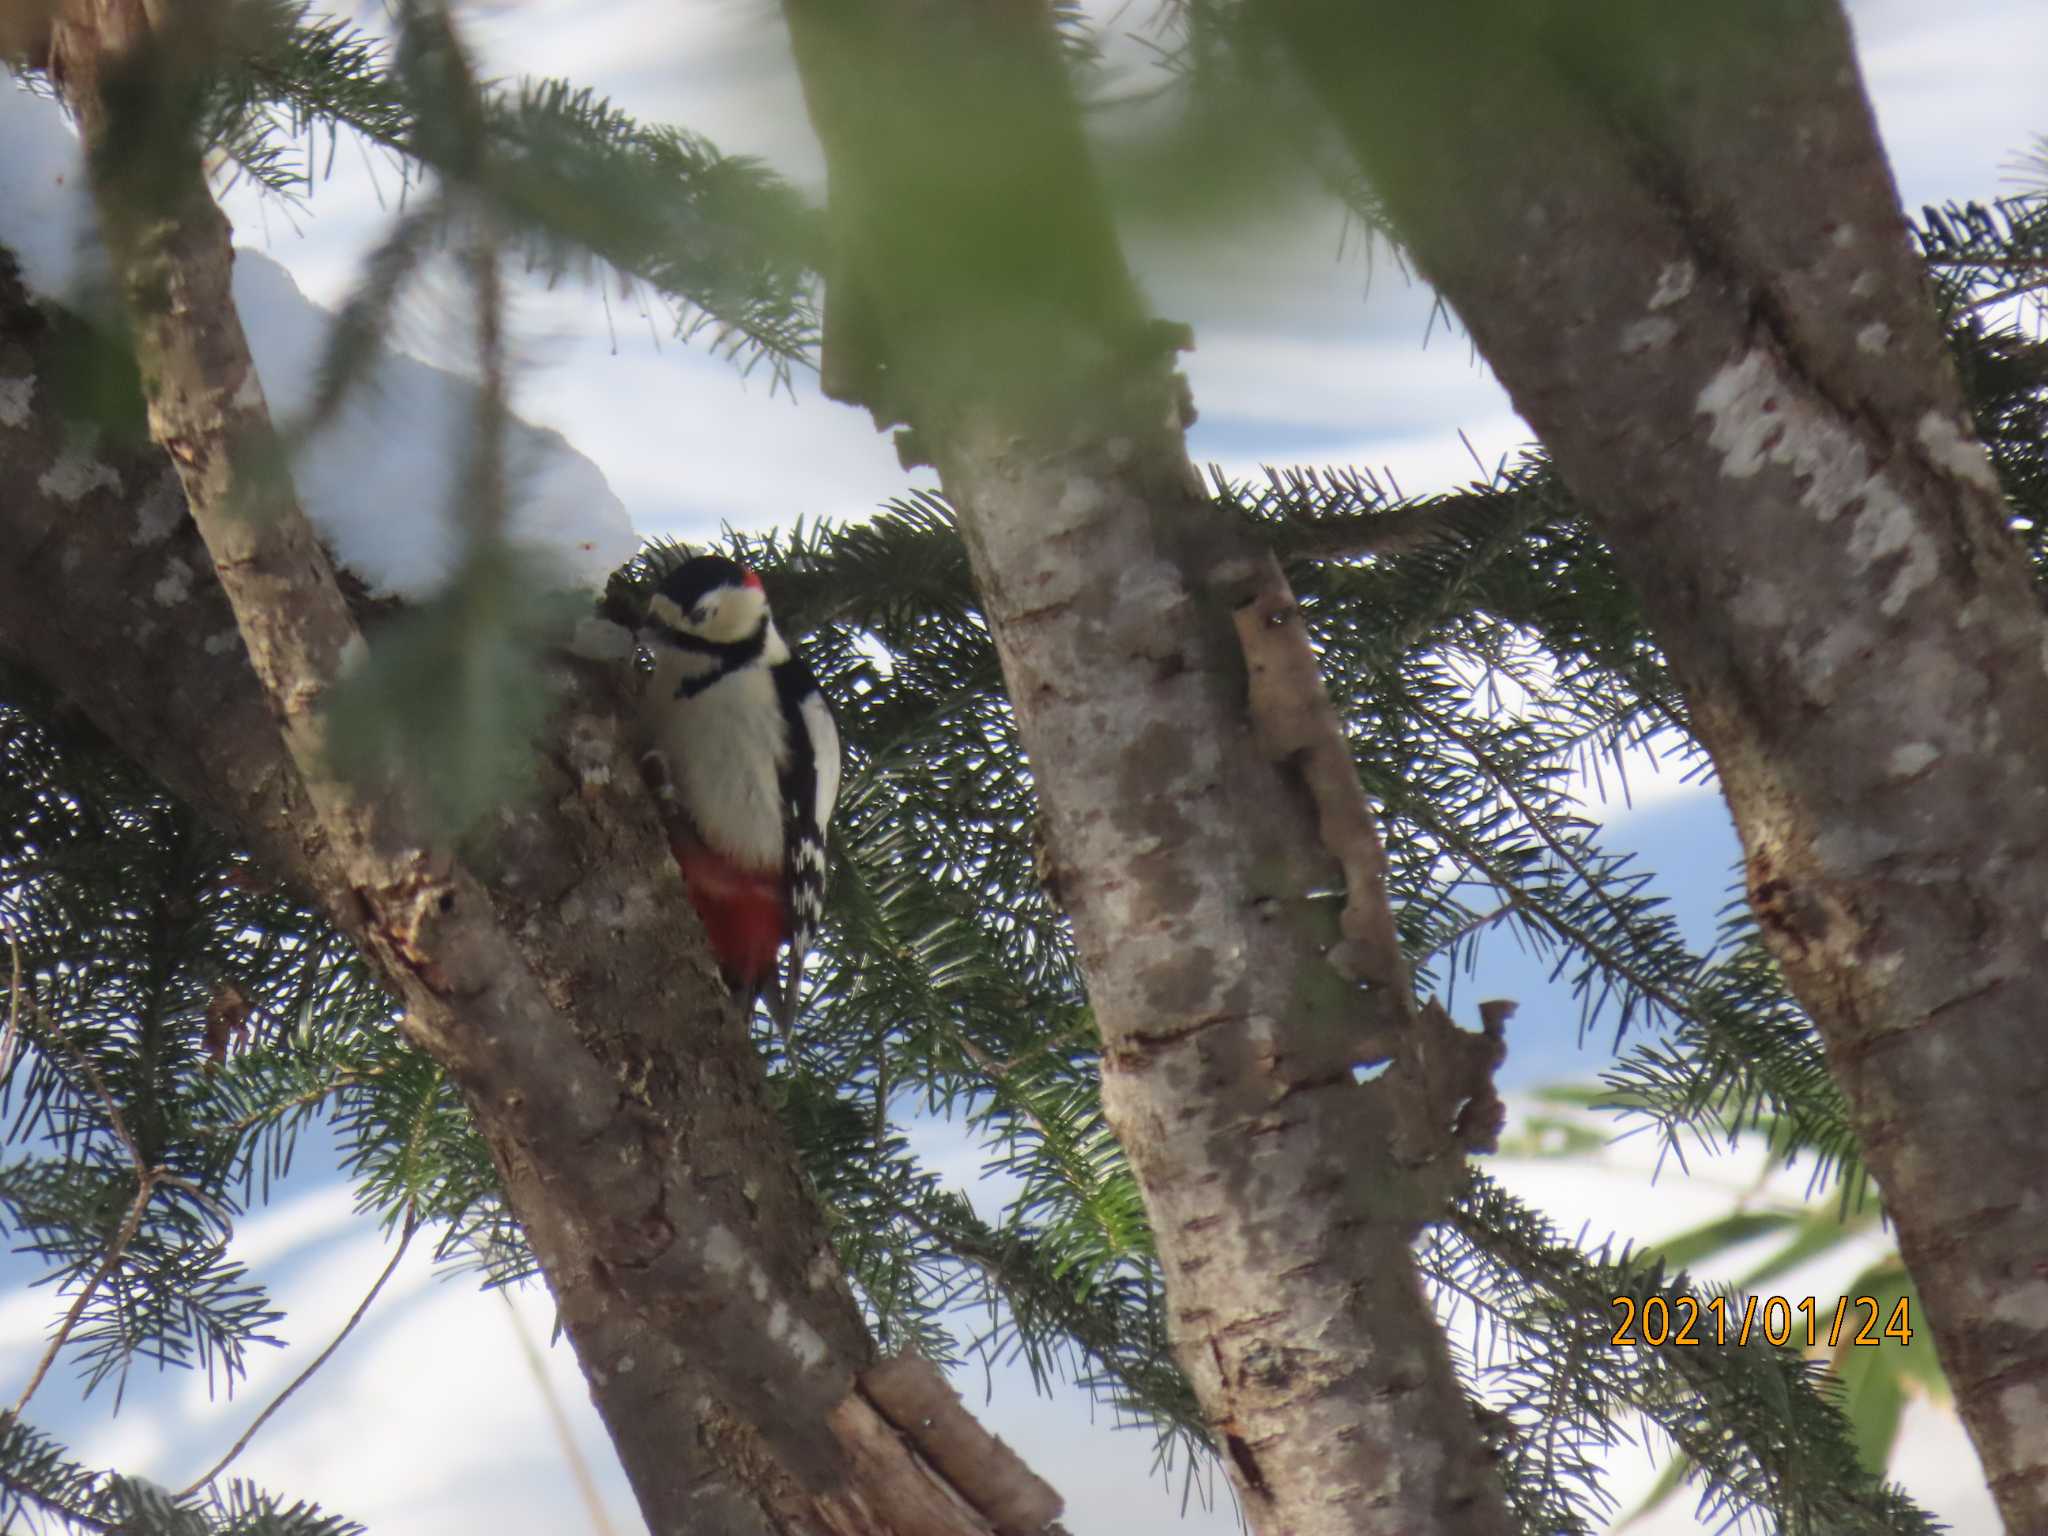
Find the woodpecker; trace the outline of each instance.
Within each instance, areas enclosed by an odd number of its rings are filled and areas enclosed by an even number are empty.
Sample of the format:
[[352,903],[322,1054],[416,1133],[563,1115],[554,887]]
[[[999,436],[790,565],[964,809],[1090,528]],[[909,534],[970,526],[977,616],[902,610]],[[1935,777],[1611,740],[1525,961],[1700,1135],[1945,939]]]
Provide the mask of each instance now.
[[744,997],[755,998],[773,982],[778,948],[787,942],[791,957],[776,1019],[786,1042],[793,1024],[802,965],[822,914],[826,869],[825,832],[837,798],[841,768],[839,735],[829,706],[813,675],[777,630],[758,575],[721,556],[697,556],[663,574],[639,632],[655,663],[643,697],[644,769],[665,803],[673,850],[726,981]]

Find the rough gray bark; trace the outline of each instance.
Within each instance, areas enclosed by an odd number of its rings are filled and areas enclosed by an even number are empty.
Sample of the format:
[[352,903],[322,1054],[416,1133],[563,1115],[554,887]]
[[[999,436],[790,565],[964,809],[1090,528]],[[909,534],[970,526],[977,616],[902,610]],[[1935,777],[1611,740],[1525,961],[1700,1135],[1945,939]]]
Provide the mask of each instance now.
[[2008,1529],[2048,1531],[2048,1057],[2040,1034],[2048,1003],[2048,630],[1942,343],[1837,6],[1760,4],[1697,13],[1566,4],[1529,23],[1486,4],[1327,6],[1319,0],[1262,0],[1374,179],[1410,252],[1455,309],[1610,541],[1687,693],[1694,727],[1713,755],[1746,850],[1750,900],[1790,983],[1820,1029]]
[[[328,777],[318,755],[320,699],[357,635],[330,568],[280,476],[261,486],[263,515],[242,517],[228,503],[275,446],[227,287],[232,250],[194,159],[181,162],[141,217],[94,157],[105,234],[132,313],[155,446],[84,441],[56,418],[46,387],[52,335],[9,271],[0,269],[0,648],[44,677],[172,788],[314,897],[369,954],[404,1003],[406,1029],[447,1067],[474,1110],[651,1529],[661,1532],[981,1533],[993,1528],[973,1507],[997,1495],[1038,1518],[1003,1530],[1036,1530],[1057,1507],[1022,1497],[1015,1458],[948,1486],[914,1451],[928,1426],[896,1423],[856,1380],[874,1354],[764,1088],[744,1024],[718,987],[615,708],[616,675],[575,675],[543,748],[535,799],[503,813],[467,866],[419,837],[399,792],[370,797]],[[149,28],[139,3],[87,1],[63,16],[52,61],[94,147],[104,142],[104,76],[135,65]]]
[[[1208,507],[1186,457],[1172,330],[1146,321],[1096,191],[1045,7],[786,0],[808,105],[827,153],[836,254],[826,319],[825,387],[910,430],[903,444],[935,464],[960,520],[1036,781],[1063,902],[1070,912],[1103,1044],[1104,1106],[1143,1188],[1168,1286],[1172,1335],[1254,1530],[1267,1533],[1491,1533],[1513,1528],[1407,1248],[1464,1164],[1453,1122],[1483,1123],[1494,1041],[1454,1030],[1438,1010],[1415,1008],[1377,872],[1373,826],[1278,567]],[[1352,898],[1340,920],[1308,898],[1343,868]],[[1389,1072],[1361,1086],[1353,1067],[1393,1056]]]

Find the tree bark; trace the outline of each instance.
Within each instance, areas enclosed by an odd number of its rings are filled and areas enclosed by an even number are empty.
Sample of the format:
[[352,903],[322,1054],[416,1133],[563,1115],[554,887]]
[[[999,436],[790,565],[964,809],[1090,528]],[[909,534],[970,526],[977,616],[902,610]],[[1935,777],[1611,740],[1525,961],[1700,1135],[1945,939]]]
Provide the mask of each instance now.
[[[1464,1165],[1453,1122],[1486,1099],[1494,1044],[1415,1007],[1385,898],[1376,833],[1278,566],[1210,508],[1186,456],[1174,332],[1145,317],[1096,189],[1046,7],[786,0],[808,106],[827,154],[836,263],[829,275],[824,382],[936,465],[960,520],[1032,768],[1103,1043],[1103,1102],[1143,1189],[1168,1287],[1172,1334],[1253,1530],[1265,1533],[1491,1533],[1513,1528],[1407,1247]],[[1342,870],[1349,900],[1341,917],[1309,898]],[[1395,1058],[1376,1082],[1355,1082],[1354,1067]]]
[[1321,99],[1350,138],[1420,267],[1452,304],[1612,545],[1684,687],[1742,834],[1752,906],[1789,982],[1821,1032],[2008,1529],[2048,1531],[2048,1057],[2040,1042],[2048,1001],[2048,629],[1945,350],[1837,6],[1756,4],[1704,13],[1567,4],[1529,22],[1482,3],[1337,7],[1318,0],[1262,0]]
[[741,1015],[722,995],[620,722],[618,671],[577,670],[539,756],[534,798],[502,812],[465,864],[421,836],[400,787],[370,795],[331,777],[320,751],[320,702],[358,636],[328,563],[292,497],[227,286],[232,248],[193,154],[168,156],[141,206],[110,157],[109,99],[133,101],[139,70],[173,68],[137,0],[80,0],[59,19],[50,62],[82,121],[111,258],[133,321],[154,445],[93,443],[58,419],[48,392],[53,336],[0,254],[0,592],[0,647],[47,679],[170,787],[316,899],[371,957],[403,1003],[407,1032],[451,1072],[475,1114],[653,1532],[1008,1533],[1044,1527],[1058,1505],[1009,1455],[948,1482],[916,1450],[937,1425],[899,1421],[858,1380],[874,1353],[765,1088]]

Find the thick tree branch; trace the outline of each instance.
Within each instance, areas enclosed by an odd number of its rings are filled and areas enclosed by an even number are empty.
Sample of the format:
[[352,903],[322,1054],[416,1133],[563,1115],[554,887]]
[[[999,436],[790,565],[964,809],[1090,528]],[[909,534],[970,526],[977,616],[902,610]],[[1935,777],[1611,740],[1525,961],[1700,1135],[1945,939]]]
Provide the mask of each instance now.
[[653,1530],[983,1532],[987,1523],[955,1497],[946,1521],[904,1516],[885,1497],[904,1478],[930,1476],[854,1385],[872,1350],[766,1095],[743,1021],[710,979],[700,939],[617,720],[614,676],[573,676],[546,745],[534,803],[503,811],[465,865],[423,838],[397,789],[368,794],[331,777],[322,749],[320,703],[358,637],[327,562],[291,497],[228,292],[228,233],[192,158],[178,157],[141,206],[110,152],[106,86],[130,70],[163,67],[139,4],[82,2],[65,13],[56,61],[87,133],[111,256],[133,318],[153,432],[172,457],[137,443],[103,450],[56,422],[46,390],[52,337],[9,274],[0,274],[0,463],[12,500],[0,528],[0,641],[262,857],[315,892],[404,998],[406,1027],[463,1086]]
[[2038,1040],[2048,1005],[2048,631],[1942,342],[1837,6],[1750,4],[1708,12],[1575,3],[1517,15],[1475,0],[1426,6],[1264,0],[1314,87],[1352,140],[1421,268],[1450,300],[1615,552],[1688,696],[1692,725],[1713,755],[1747,852],[1750,897],[1775,956],[1822,1034],[2008,1528],[2048,1531],[2048,1120],[2048,1059]]
[[[909,422],[956,509],[1032,768],[1103,1040],[1103,1101],[1144,1192],[1169,1290],[1172,1337],[1255,1531],[1488,1535],[1511,1526],[1407,1248],[1417,1225],[1441,1210],[1442,1184],[1413,1167],[1401,1106],[1430,1101],[1427,1042],[1372,875],[1371,822],[1346,759],[1349,801],[1328,782],[1324,704],[1303,645],[1278,636],[1287,683],[1259,684],[1293,732],[1268,748],[1257,739],[1235,614],[1271,598],[1255,625],[1292,609],[1269,555],[1210,504],[1185,455],[1184,386],[1170,367],[1174,332],[1149,322],[1129,281],[1080,139],[1079,122],[1043,7],[786,1],[810,113],[827,151],[837,261],[827,296],[825,386],[868,407],[880,425]],[[1352,921],[1370,990],[1347,980],[1324,954],[1340,930],[1313,897],[1350,865],[1362,883]],[[1354,1082],[1353,1067],[1377,1053],[1397,1060],[1376,1082]],[[1448,1141],[1459,1105],[1447,1104],[1435,1141]]]

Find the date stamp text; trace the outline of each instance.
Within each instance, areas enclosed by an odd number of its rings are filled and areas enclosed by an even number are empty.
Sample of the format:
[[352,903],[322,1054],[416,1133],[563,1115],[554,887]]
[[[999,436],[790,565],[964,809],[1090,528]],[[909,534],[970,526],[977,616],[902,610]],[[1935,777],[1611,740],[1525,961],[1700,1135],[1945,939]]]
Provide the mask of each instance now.
[[1805,1348],[1878,1345],[1889,1340],[1904,1346],[1911,1343],[1910,1298],[1838,1297],[1831,1306],[1812,1296],[1796,1299],[1781,1295],[1753,1296],[1737,1301],[1716,1296],[1702,1301],[1689,1296],[1615,1297],[1610,1302],[1618,1318],[1610,1341],[1615,1347],[1745,1346],[1755,1334],[1776,1347],[1796,1343]]

